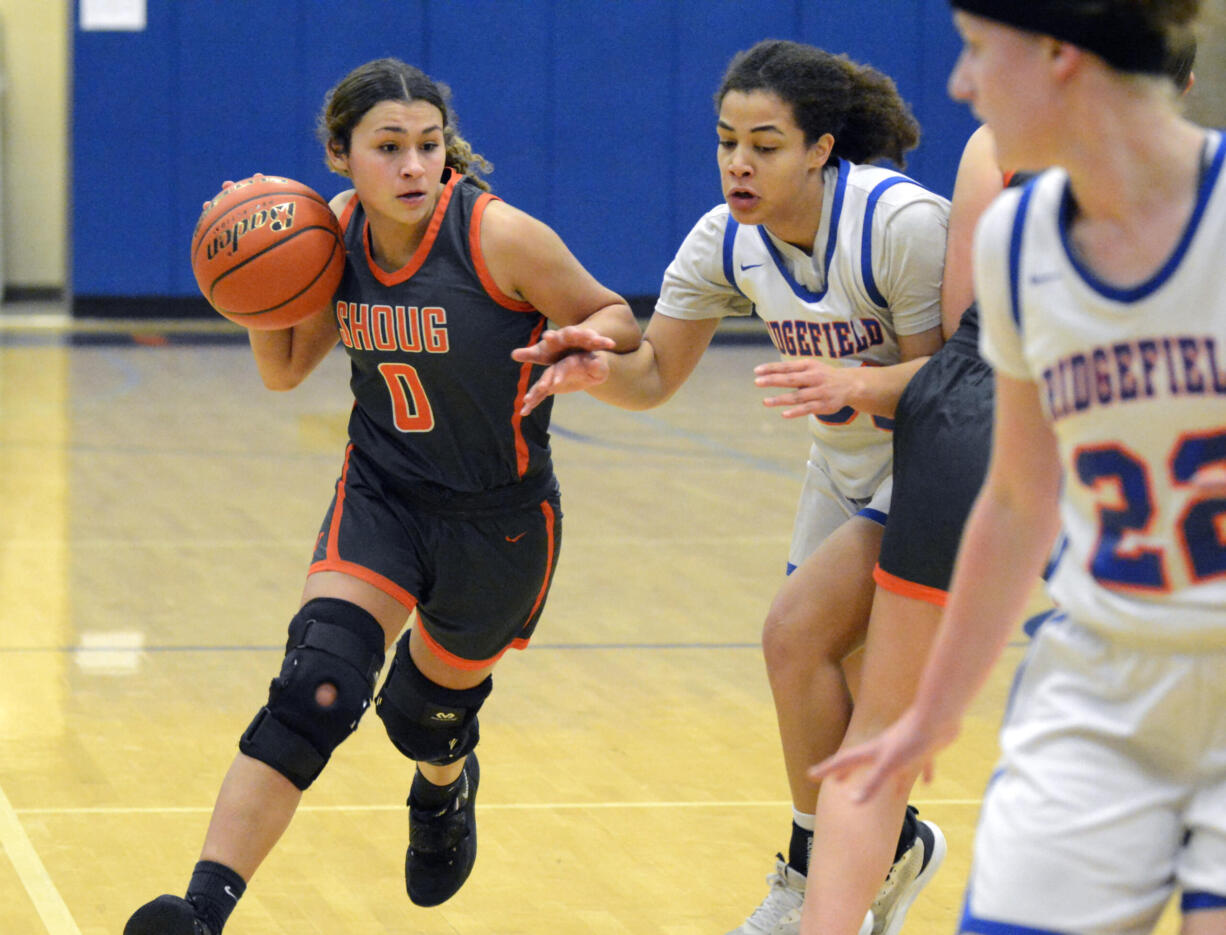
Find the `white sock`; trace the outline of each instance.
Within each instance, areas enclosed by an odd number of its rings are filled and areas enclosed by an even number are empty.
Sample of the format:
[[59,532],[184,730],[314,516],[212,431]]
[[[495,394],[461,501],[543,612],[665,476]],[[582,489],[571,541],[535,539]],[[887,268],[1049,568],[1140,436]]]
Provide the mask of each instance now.
[[793,821],[801,828],[812,833],[815,828],[815,814],[802,813],[793,806]]

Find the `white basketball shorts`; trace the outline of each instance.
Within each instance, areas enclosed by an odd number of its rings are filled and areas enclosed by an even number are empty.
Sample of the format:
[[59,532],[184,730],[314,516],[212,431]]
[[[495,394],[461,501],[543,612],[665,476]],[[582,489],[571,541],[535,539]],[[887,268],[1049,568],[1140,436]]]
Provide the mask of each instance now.
[[888,474],[877,486],[870,496],[858,498],[848,497],[840,490],[825,468],[818,446],[813,444],[806,466],[806,474],[797,509],[788,559],[788,574],[798,566],[837,528],[852,516],[859,514],[884,526],[889,513],[892,487],[892,476]]
[[[1172,892],[1180,892],[1184,911],[1226,908],[1226,651],[1191,654],[1122,647],[1058,614],[1041,627],[1016,677],[1001,736],[1001,760],[986,793],[980,816],[962,926],[964,933],[1052,932],[1113,935],[1150,932]],[[1155,606],[1154,626],[1161,627],[1161,607]]]

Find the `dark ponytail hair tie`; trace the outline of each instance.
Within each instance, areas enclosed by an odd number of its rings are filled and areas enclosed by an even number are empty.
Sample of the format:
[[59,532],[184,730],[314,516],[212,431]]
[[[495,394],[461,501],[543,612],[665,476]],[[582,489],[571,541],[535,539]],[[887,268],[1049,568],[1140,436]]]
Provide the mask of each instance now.
[[1050,36],[1096,54],[1119,71],[1157,74],[1166,72],[1170,54],[1166,33],[1143,15],[1137,5],[1116,5],[1075,0],[950,0],[954,8],[1021,29]]

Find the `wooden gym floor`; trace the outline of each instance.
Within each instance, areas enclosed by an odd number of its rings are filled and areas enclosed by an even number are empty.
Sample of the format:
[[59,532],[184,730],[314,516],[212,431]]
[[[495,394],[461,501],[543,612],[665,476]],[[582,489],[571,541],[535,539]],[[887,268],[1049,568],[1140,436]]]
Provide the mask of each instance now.
[[[603,935],[718,935],[736,926],[764,895],[775,852],[785,847],[790,810],[758,637],[761,620],[782,572],[807,443],[803,426],[763,409],[749,371],[774,352],[751,337],[714,346],[674,401],[646,414],[621,412],[582,395],[563,398],[555,408],[556,460],[565,498],[565,545],[553,593],[531,649],[505,657],[482,719],[479,861],[466,887],[442,908],[418,910],[404,896],[402,873],[409,771],[372,715],[338,752],[227,926],[227,935],[599,933]],[[46,315],[0,315],[0,859],[0,931],[12,935],[117,935],[133,908],[164,891],[181,894],[197,856],[216,788],[281,659],[285,628],[297,602],[310,549],[338,467],[348,410],[347,363],[339,350],[296,392],[275,395],[261,388],[246,346],[227,327],[71,326],[52,310]],[[995,734],[1009,677],[1025,646],[1019,634],[931,783],[912,798],[949,838],[947,863],[908,914],[909,933],[951,932],[957,918],[980,797],[995,757]]]

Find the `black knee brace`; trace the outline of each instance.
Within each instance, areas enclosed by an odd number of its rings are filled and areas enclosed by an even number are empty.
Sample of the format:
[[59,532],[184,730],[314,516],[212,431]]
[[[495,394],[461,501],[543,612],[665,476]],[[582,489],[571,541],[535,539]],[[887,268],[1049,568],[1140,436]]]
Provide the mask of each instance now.
[[431,681],[422,674],[410,657],[407,634],[401,640],[387,677],[376,701],[376,709],[393,744],[407,757],[416,761],[442,765],[456,761],[471,751],[479,741],[479,731],[477,713],[492,689],[492,676],[473,688],[461,690],[448,689]]
[[[309,601],[291,621],[285,659],[279,675],[271,682],[268,701],[239,740],[240,751],[267,764],[304,791],[319,775],[334,749],[352,733],[370,701],[377,676],[384,660],[384,631],[371,614],[351,603],[340,599],[320,598]],[[335,688],[335,701],[323,706],[316,695],[323,685]]]

